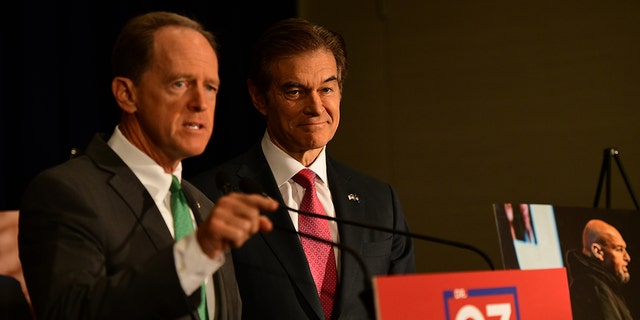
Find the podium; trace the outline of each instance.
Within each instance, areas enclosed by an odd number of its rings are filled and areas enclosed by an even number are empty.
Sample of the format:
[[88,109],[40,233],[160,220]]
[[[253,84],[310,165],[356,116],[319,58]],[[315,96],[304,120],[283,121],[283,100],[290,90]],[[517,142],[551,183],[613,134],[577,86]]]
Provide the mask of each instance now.
[[377,320],[413,319],[474,320],[528,320],[532,319],[559,320],[572,320],[570,299],[566,272],[565,268],[551,268],[549,269],[481,271],[425,274],[375,276],[373,282]]

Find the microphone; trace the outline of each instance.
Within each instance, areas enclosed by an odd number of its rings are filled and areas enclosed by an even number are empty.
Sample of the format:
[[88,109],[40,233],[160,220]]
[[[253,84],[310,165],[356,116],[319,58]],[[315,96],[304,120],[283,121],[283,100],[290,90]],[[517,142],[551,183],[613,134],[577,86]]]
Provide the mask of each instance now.
[[[478,248],[474,246],[464,243],[435,237],[386,227],[368,224],[355,221],[322,215],[316,213],[303,211],[289,207],[282,203],[280,205],[290,211],[293,211],[303,215],[310,216],[322,219],[335,221],[339,223],[347,224],[369,229],[398,234],[427,241],[452,246],[471,251],[481,256],[489,266],[490,270],[495,270],[494,264],[487,254]],[[255,181],[244,177],[240,182],[240,189],[247,193],[257,193],[269,197]]]
[[[363,259],[357,251],[350,247],[343,244],[331,241],[303,232],[297,231],[293,229],[274,224],[274,228],[284,232],[292,233],[302,237],[308,238],[318,242],[328,244],[341,250],[347,252],[354,257],[363,273],[364,277],[364,290],[359,297],[363,302],[371,318],[375,318],[375,310],[372,285],[370,281],[372,277]],[[225,195],[233,191],[238,191],[233,186],[232,182],[232,177],[227,171],[219,171],[216,176],[216,185]],[[247,193],[256,193],[264,196],[269,197],[266,193],[260,191],[260,187],[255,181],[244,178],[240,181],[241,190]],[[292,209],[282,204],[279,204],[285,209],[290,210]]]

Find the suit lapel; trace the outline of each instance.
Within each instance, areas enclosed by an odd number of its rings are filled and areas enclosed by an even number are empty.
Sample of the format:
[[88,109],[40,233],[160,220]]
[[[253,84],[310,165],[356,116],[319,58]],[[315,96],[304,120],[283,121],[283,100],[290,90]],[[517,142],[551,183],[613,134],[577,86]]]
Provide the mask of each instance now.
[[[368,270],[365,271],[358,261],[362,254],[361,249],[363,234],[365,230],[361,227],[344,224],[339,224],[340,244],[354,250],[358,256],[354,258],[354,254],[345,250],[340,250],[341,271],[339,291],[340,295],[346,297],[358,295],[352,288],[361,288],[361,285],[353,283],[358,279],[362,279],[365,274],[369,274]],[[347,220],[365,222],[365,203],[359,200],[357,202],[354,198],[363,192],[350,181],[350,176],[344,172],[340,172],[332,163],[331,159],[327,158],[327,173],[329,180],[329,184],[336,213],[336,217]],[[337,311],[341,312],[341,306],[337,305]],[[367,279],[364,281],[370,281],[373,279]],[[352,195],[351,199],[348,195]]]
[[188,182],[183,180],[182,185],[183,191],[188,202],[189,206],[193,212],[196,220],[196,224],[199,225],[206,217],[209,213],[210,208],[204,208],[202,202],[195,197],[196,192],[198,192],[196,188]]
[[[315,285],[309,268],[302,268],[299,266],[307,266],[307,260],[292,222],[288,211],[284,208],[280,208],[275,212],[268,215],[276,228],[272,232],[259,234],[271,249],[273,253],[281,263],[284,270],[292,280],[319,318],[324,318],[324,312],[317,295]],[[249,155],[245,162],[236,173],[239,179],[248,178],[253,180],[263,187],[266,194],[282,203],[284,203],[277,185],[259,145],[248,154]]]
[[142,230],[146,233],[156,249],[162,248],[173,243],[173,239],[154,201],[145,188],[135,175],[117,155],[113,151],[106,143],[104,138],[100,136],[96,136],[87,148],[86,154],[93,159],[98,167],[113,174],[110,184],[116,193],[118,193],[131,210],[131,214],[135,215]]

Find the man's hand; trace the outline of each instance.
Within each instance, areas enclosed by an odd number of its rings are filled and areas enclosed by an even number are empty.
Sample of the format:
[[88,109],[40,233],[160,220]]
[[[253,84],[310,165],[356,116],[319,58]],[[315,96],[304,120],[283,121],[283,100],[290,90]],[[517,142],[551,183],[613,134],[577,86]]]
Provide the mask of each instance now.
[[270,232],[273,228],[272,223],[268,217],[260,214],[262,212],[274,212],[280,204],[276,201],[258,194],[246,194],[233,192],[219,198],[211,213],[198,227],[196,236],[202,250],[206,254],[212,259],[216,256],[231,248],[239,248],[252,236],[258,232]]

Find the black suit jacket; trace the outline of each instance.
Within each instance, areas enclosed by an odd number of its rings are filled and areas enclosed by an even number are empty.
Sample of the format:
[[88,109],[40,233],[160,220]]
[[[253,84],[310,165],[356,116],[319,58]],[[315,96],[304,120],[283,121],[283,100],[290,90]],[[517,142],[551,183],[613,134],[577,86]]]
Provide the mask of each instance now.
[[[269,215],[276,227],[272,232],[253,237],[239,249],[232,251],[236,274],[243,303],[243,319],[324,319],[323,310],[300,242],[286,209],[281,208],[276,212]],[[341,250],[340,279],[337,302],[334,308],[334,319],[371,319],[375,317],[370,287],[372,279],[366,277],[367,272],[371,275],[400,274],[416,272],[412,239],[407,237],[339,223],[340,244],[353,249],[357,255]],[[408,229],[397,195],[391,186],[347,167],[327,157],[328,178],[337,217],[362,223],[404,230]],[[232,185],[238,185],[242,179],[251,179],[261,186],[267,194],[283,203],[278,187],[259,143],[244,154],[229,162],[190,179],[193,184],[214,200],[222,194],[215,182],[218,172],[224,171],[231,175]],[[359,264],[357,258],[364,260],[366,271]],[[359,201],[349,199],[349,193],[358,197]]]
[[[96,136],[87,148],[86,153],[38,175],[26,190],[22,201],[19,225],[19,241],[20,257],[28,290],[39,319],[197,319],[197,306],[200,301],[200,291],[188,296],[182,290],[176,270],[173,253],[173,239],[154,201],[134,174],[106,143],[104,137]],[[241,310],[241,304],[230,254],[227,261],[213,276],[216,286],[217,308],[220,319],[239,319]],[[183,191],[199,223],[211,210],[213,203],[187,182],[183,181]]]
[[33,318],[31,314],[30,308],[22,289],[20,282],[12,276],[8,275],[0,275],[0,319],[25,320],[32,320]]

